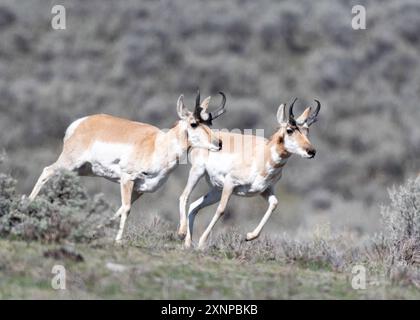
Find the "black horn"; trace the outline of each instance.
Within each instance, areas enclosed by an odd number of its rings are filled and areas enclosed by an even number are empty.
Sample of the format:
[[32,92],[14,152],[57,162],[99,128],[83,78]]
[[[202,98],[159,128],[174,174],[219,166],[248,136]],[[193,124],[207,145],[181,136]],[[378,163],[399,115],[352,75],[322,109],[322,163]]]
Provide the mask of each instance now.
[[200,99],[201,101],[200,95],[200,91],[198,88],[196,98],[195,108],[199,107],[200,105]]
[[297,100],[297,98],[295,98],[291,104],[289,108],[289,118],[294,118],[293,109],[294,105]]
[[289,122],[295,122],[293,111],[293,109],[294,105],[297,100],[297,98],[295,98],[291,104],[289,108]]
[[306,122],[308,126],[312,125],[313,123],[317,121],[317,116],[320,110],[321,106],[320,102],[316,99],[314,99],[317,104],[317,105],[314,112],[307,118]]
[[200,95],[200,91],[198,88],[197,92],[195,105],[194,112],[195,118],[200,120],[201,118],[200,114],[202,109],[200,105],[200,99],[201,101]]

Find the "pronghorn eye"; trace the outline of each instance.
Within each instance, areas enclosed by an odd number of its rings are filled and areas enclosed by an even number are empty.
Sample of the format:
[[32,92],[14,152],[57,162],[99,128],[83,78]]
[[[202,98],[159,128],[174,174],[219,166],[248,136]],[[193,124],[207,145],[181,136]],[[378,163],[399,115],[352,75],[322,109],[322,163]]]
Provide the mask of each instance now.
[[191,127],[194,128],[195,128],[199,125],[196,123],[191,123]]
[[286,132],[287,130],[287,134],[291,135],[294,131],[292,128],[287,128]]

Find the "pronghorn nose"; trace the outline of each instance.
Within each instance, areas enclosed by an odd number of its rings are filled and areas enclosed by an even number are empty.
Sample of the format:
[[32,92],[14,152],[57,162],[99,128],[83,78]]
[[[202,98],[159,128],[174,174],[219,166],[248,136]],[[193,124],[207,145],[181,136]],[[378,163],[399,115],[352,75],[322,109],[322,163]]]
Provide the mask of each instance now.
[[222,148],[223,142],[221,142],[223,141],[219,139],[219,144],[218,142],[219,150],[219,152]]
[[307,152],[310,157],[310,158],[314,158],[316,154],[316,150],[314,149],[308,149]]

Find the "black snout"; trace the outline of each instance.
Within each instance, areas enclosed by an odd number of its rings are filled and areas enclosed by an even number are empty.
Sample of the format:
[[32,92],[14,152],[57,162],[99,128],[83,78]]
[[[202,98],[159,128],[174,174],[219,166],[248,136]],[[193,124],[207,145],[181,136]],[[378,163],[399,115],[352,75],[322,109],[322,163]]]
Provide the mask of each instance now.
[[308,149],[307,152],[310,157],[310,158],[314,158],[316,154],[316,150],[314,149]]
[[218,142],[219,147],[219,151],[222,150],[222,146],[223,144],[222,140],[219,140],[219,144]]

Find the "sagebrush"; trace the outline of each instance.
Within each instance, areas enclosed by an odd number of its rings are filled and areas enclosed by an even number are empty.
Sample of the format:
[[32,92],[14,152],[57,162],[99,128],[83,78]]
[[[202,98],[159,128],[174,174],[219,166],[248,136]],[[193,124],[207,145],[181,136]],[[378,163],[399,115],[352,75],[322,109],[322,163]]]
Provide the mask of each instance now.
[[85,189],[81,185],[78,177],[69,172],[62,172],[50,180],[48,184],[43,188],[41,193],[32,203],[16,193],[16,181],[10,175],[0,174],[0,236],[13,239],[30,240],[36,240],[48,242],[59,242],[66,240],[80,242],[87,242],[106,236],[110,231],[107,227],[108,220],[112,213],[109,205],[102,195],[89,196]]
[[384,239],[390,251],[389,253],[394,262],[404,262],[408,264],[420,264],[420,178],[409,180],[406,184],[397,188],[395,187],[389,191],[391,202],[389,206],[383,207],[381,211],[383,219]]

